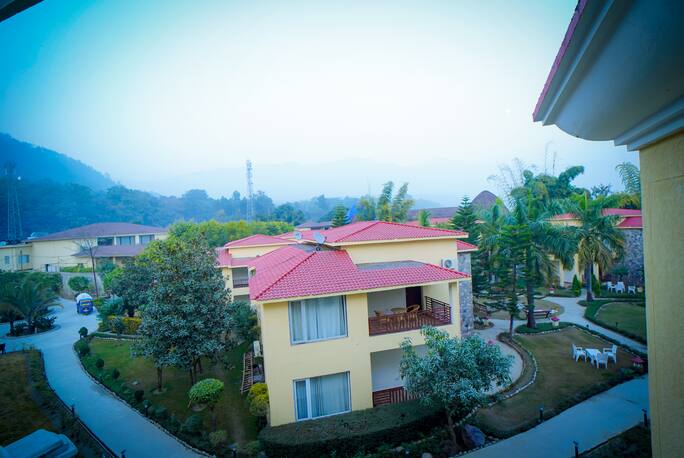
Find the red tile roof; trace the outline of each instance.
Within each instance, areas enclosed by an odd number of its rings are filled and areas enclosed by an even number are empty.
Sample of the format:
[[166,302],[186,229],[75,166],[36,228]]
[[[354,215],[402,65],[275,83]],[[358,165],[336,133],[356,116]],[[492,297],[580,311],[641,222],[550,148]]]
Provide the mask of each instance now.
[[265,235],[261,234],[255,234],[247,237],[229,242],[224,245],[226,247],[242,247],[257,246],[272,245],[289,244],[294,242],[281,237]]
[[412,261],[358,265],[353,263],[347,252],[339,250],[329,251],[305,251],[295,247],[284,247],[255,260],[256,268],[255,274],[250,280],[250,298],[259,301],[270,301],[289,298],[315,296],[356,291],[415,285],[468,278],[466,274],[429,264]]
[[630,229],[635,228],[643,228],[643,222],[641,216],[633,216],[631,217],[627,217],[617,225],[618,228],[626,228]]
[[[606,208],[601,212],[605,216],[622,216],[626,217],[635,216],[641,216],[641,210],[635,209]],[[574,213],[564,213],[556,215],[551,218],[553,220],[570,220],[578,218]]]
[[461,240],[457,240],[456,242],[457,244],[457,248],[458,252],[467,251],[474,251],[479,250],[477,246]]
[[244,267],[248,266],[250,262],[257,258],[251,257],[236,258],[231,255],[228,249],[222,247],[216,249],[217,253],[217,261],[216,263],[218,267]]
[[[467,236],[466,232],[435,228],[429,228],[407,224],[396,223],[380,221],[361,221],[323,231],[318,231],[326,237],[326,242],[331,244],[357,242],[381,241],[443,237],[460,237]],[[314,241],[314,231],[300,231],[304,240]]]

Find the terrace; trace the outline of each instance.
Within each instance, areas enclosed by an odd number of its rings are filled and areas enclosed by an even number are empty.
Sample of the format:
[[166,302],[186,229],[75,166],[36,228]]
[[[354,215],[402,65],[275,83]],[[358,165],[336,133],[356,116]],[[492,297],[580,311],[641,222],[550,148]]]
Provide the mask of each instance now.
[[368,318],[369,332],[370,336],[402,332],[419,329],[425,326],[439,326],[451,324],[451,306],[447,303],[426,295],[422,297],[422,287],[416,286],[386,291],[370,293],[368,295]]

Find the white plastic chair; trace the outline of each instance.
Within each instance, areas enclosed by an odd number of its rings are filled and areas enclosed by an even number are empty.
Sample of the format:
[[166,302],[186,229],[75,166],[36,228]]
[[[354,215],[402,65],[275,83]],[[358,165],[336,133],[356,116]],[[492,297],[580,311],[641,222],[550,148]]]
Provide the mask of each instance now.
[[594,360],[596,363],[597,370],[599,368],[602,363],[607,369],[608,365],[608,362],[609,358],[608,354],[604,353],[600,353],[598,354],[597,354]]
[[611,348],[604,348],[602,349],[602,353],[604,356],[605,354],[608,359],[612,359],[615,364],[617,361],[617,345],[613,344]]
[[624,293],[625,291],[625,286],[623,282],[617,282],[616,286],[615,287],[615,292],[618,293]]
[[630,294],[635,294],[636,296],[636,286],[632,285],[627,287],[627,293]]
[[607,291],[614,291],[615,289],[615,285],[610,281],[609,281],[605,283],[605,284]]
[[573,359],[574,359],[576,363],[581,356],[582,358],[583,356],[585,363],[587,359],[587,355],[585,351],[582,347],[577,347],[573,342],[572,347],[572,353]]

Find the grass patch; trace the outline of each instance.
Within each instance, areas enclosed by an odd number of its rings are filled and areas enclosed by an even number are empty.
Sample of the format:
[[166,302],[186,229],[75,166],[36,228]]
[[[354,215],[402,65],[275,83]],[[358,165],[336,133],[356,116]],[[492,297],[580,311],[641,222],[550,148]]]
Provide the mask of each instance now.
[[610,329],[632,339],[645,344],[646,342],[646,320],[645,307],[641,304],[625,302],[599,301],[594,301],[585,309],[585,318],[588,320],[605,328]]
[[[215,451],[209,442],[208,435],[212,430],[209,409],[195,413],[188,405],[188,391],[191,387],[188,372],[172,367],[164,369],[163,376],[164,391],[160,394],[153,393],[156,387],[156,370],[149,359],[131,357],[131,341],[93,338],[90,342],[91,354],[81,359],[85,368],[113,391],[140,411],[144,411],[143,403],[137,402],[133,393],[138,390],[143,390],[145,400],[152,404],[148,411],[150,416],[170,431],[192,445],[210,451]],[[244,344],[224,354],[221,362],[213,362],[208,359],[202,359],[203,373],[199,374],[198,379],[216,378],[225,382],[225,391],[215,409],[217,420],[217,430],[225,430],[228,435],[228,443],[236,442],[243,446],[257,438],[257,419],[250,414],[246,400],[240,393],[242,370],[242,356],[248,344]],[[201,420],[201,427],[192,429],[185,427],[187,420],[192,416],[198,416]],[[99,357],[105,362],[103,370],[96,368],[96,362]],[[116,368],[120,373],[120,377],[116,380],[112,378],[112,371]]]
[[537,324],[536,328],[530,328],[525,325],[520,325],[515,328],[515,333],[522,334],[535,334],[543,332],[553,331],[563,329],[572,325],[567,322],[559,322],[559,327],[553,327],[552,322],[542,322]]
[[544,406],[544,418],[548,419],[577,403],[633,376],[629,354],[620,349],[618,350],[617,365],[611,363],[607,369],[597,369],[589,363],[581,360],[575,363],[571,356],[571,347],[573,343],[586,348],[602,348],[611,346],[608,342],[571,326],[561,331],[542,335],[517,335],[515,341],[531,352],[538,364],[538,370],[536,382],[518,394],[491,407],[479,410],[473,421],[487,433],[497,437],[508,437],[536,426],[540,407]]
[[586,458],[611,458],[615,457],[630,458],[647,458],[652,456],[651,445],[651,435],[648,429],[640,425],[632,428],[613,438],[596,448],[580,455]]
[[[556,303],[549,300],[543,299],[535,299],[535,309],[550,310],[555,310],[555,316],[563,315],[565,308]],[[508,312],[503,310],[496,310],[490,313],[490,317],[494,319],[509,320],[510,316]],[[520,321],[525,321],[527,320],[525,312],[521,310],[514,319]]]
[[544,287],[539,287],[534,291],[538,294],[546,296],[555,297],[563,297],[567,298],[578,297],[574,293],[571,288],[554,288],[552,293],[548,288]]

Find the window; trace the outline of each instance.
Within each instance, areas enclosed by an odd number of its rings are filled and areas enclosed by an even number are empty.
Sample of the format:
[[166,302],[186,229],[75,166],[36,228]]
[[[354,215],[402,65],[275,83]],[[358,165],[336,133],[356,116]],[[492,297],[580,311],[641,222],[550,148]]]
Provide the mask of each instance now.
[[139,240],[141,245],[145,245],[149,243],[154,240],[154,235],[152,234],[150,235],[141,235],[139,236]]
[[117,237],[117,244],[120,245],[134,245],[135,243],[135,237],[133,236],[119,236],[121,237]]
[[30,259],[29,255],[28,255],[23,254],[18,256],[18,260],[19,264],[25,264],[29,263]]
[[100,246],[110,246],[114,244],[114,238],[112,237],[102,237],[97,239],[97,245]]
[[290,302],[289,307],[290,330],[292,343],[298,343],[314,341],[346,336],[347,330],[345,301],[343,295],[334,297],[320,298]]
[[9,265],[11,261],[11,257],[9,256],[4,256],[4,263],[5,265]]
[[310,419],[347,412],[351,410],[350,403],[349,372],[335,374],[299,380],[294,381],[295,415],[297,421],[301,420]]

